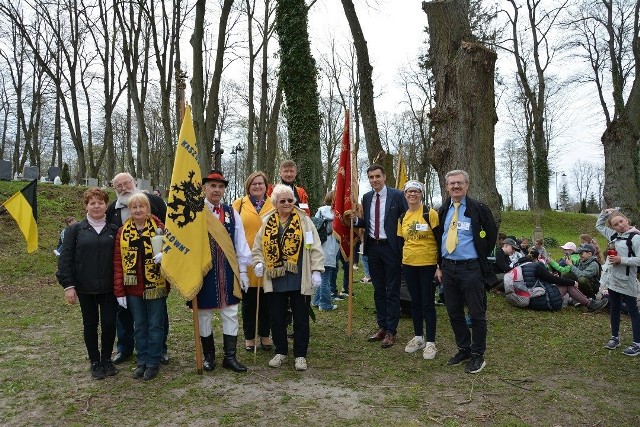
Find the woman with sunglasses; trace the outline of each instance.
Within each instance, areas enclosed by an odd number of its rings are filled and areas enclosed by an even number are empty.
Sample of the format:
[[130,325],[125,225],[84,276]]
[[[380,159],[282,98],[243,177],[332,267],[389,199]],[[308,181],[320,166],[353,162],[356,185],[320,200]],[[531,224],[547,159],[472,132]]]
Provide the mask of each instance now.
[[313,223],[304,211],[294,205],[295,200],[292,188],[278,183],[273,189],[271,200],[275,207],[275,211],[263,217],[262,226],[256,235],[252,251],[254,271],[257,277],[264,276],[263,283],[264,291],[268,296],[271,319],[271,328],[276,354],[269,362],[269,366],[276,368],[284,362],[288,353],[287,329],[287,308],[291,307],[293,315],[295,369],[301,371],[308,369],[306,359],[309,340],[309,311],[312,294],[321,284],[321,274],[324,270],[324,257],[320,239]]

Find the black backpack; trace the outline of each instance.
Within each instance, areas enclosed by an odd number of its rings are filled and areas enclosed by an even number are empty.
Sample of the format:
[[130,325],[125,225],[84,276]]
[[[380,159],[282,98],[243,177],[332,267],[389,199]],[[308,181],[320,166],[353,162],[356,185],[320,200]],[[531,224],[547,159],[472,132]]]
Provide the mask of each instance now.
[[[632,240],[636,235],[640,235],[640,233],[636,232],[632,232],[626,237],[620,237],[616,231],[611,237],[610,243],[619,240],[626,240],[626,243],[628,251],[628,257],[635,257],[636,255],[633,249],[632,244]],[[627,265],[626,270],[627,277],[630,273],[630,266]]]
[[321,244],[327,241],[328,235],[328,224],[330,220],[320,217],[315,217],[310,217],[310,218],[314,224],[319,236]]

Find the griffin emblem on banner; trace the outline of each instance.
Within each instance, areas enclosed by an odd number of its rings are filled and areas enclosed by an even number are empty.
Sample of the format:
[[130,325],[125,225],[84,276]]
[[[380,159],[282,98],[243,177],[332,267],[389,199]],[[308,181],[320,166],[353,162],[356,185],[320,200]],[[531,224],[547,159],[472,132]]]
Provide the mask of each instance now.
[[[204,208],[204,197],[201,183],[193,182],[195,171],[189,171],[188,176],[190,180],[181,182],[177,185],[172,185],[172,198],[166,205],[174,211],[167,214],[170,219],[175,221],[176,225],[181,228],[194,221],[198,212],[202,212]],[[178,197],[182,194],[183,198]]]

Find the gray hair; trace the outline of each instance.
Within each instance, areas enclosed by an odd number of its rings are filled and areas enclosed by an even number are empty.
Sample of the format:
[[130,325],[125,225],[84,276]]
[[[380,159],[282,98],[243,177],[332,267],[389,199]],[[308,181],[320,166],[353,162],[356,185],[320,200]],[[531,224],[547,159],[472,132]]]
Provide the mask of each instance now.
[[278,184],[274,186],[271,196],[271,200],[274,206],[276,205],[277,201],[280,196],[285,194],[290,196],[295,199],[295,197],[292,189],[290,186],[282,184]]
[[448,182],[448,178],[451,176],[463,175],[465,180],[465,183],[469,183],[469,173],[464,170],[459,169],[455,170],[452,170],[446,173],[445,178],[445,182]]

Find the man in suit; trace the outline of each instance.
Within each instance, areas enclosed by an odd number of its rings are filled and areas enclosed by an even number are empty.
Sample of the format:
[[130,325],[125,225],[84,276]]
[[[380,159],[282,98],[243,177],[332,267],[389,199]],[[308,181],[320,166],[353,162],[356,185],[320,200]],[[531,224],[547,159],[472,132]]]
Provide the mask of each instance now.
[[[112,183],[116,193],[117,199],[109,205],[106,211],[106,219],[108,223],[111,223],[119,227],[129,218],[130,214],[129,210],[127,206],[131,196],[141,191],[136,186],[134,178],[128,173],[119,173],[113,178]],[[132,315],[129,309],[118,306],[118,310],[116,319],[117,345],[117,352],[113,359],[113,363],[118,364],[123,362],[130,358],[133,353],[134,347],[134,324]],[[143,193],[148,197],[151,209],[151,213],[159,218],[164,222],[166,219],[166,205],[163,199],[153,194]],[[163,353],[161,360],[164,364],[168,362],[167,349],[166,343],[168,332],[168,315],[165,319],[165,331]]]
[[[469,373],[478,373],[486,366],[484,355],[486,348],[487,325],[486,314],[487,303],[485,285],[495,281],[495,276],[487,259],[496,241],[498,231],[492,212],[486,205],[467,196],[469,185],[469,174],[462,170],[452,170],[445,175],[449,198],[444,202],[439,210],[439,223],[443,225],[443,233],[437,237],[441,240],[438,269],[435,276],[443,285],[446,306],[458,349],[458,353],[448,360],[447,365],[457,365],[468,360],[465,371]],[[467,326],[465,315],[465,305],[471,318],[471,329]]]
[[[372,190],[363,196],[363,218],[353,217],[355,227],[364,228],[363,252],[368,258],[370,276],[374,289],[374,300],[379,330],[369,338],[370,342],[382,341],[382,348],[388,348],[394,345],[400,316],[401,256],[401,242],[397,235],[398,218],[407,210],[406,199],[401,191],[386,187],[386,175],[382,165],[374,164],[367,169],[367,174]],[[349,222],[351,216],[351,212],[347,211],[344,216]]]

